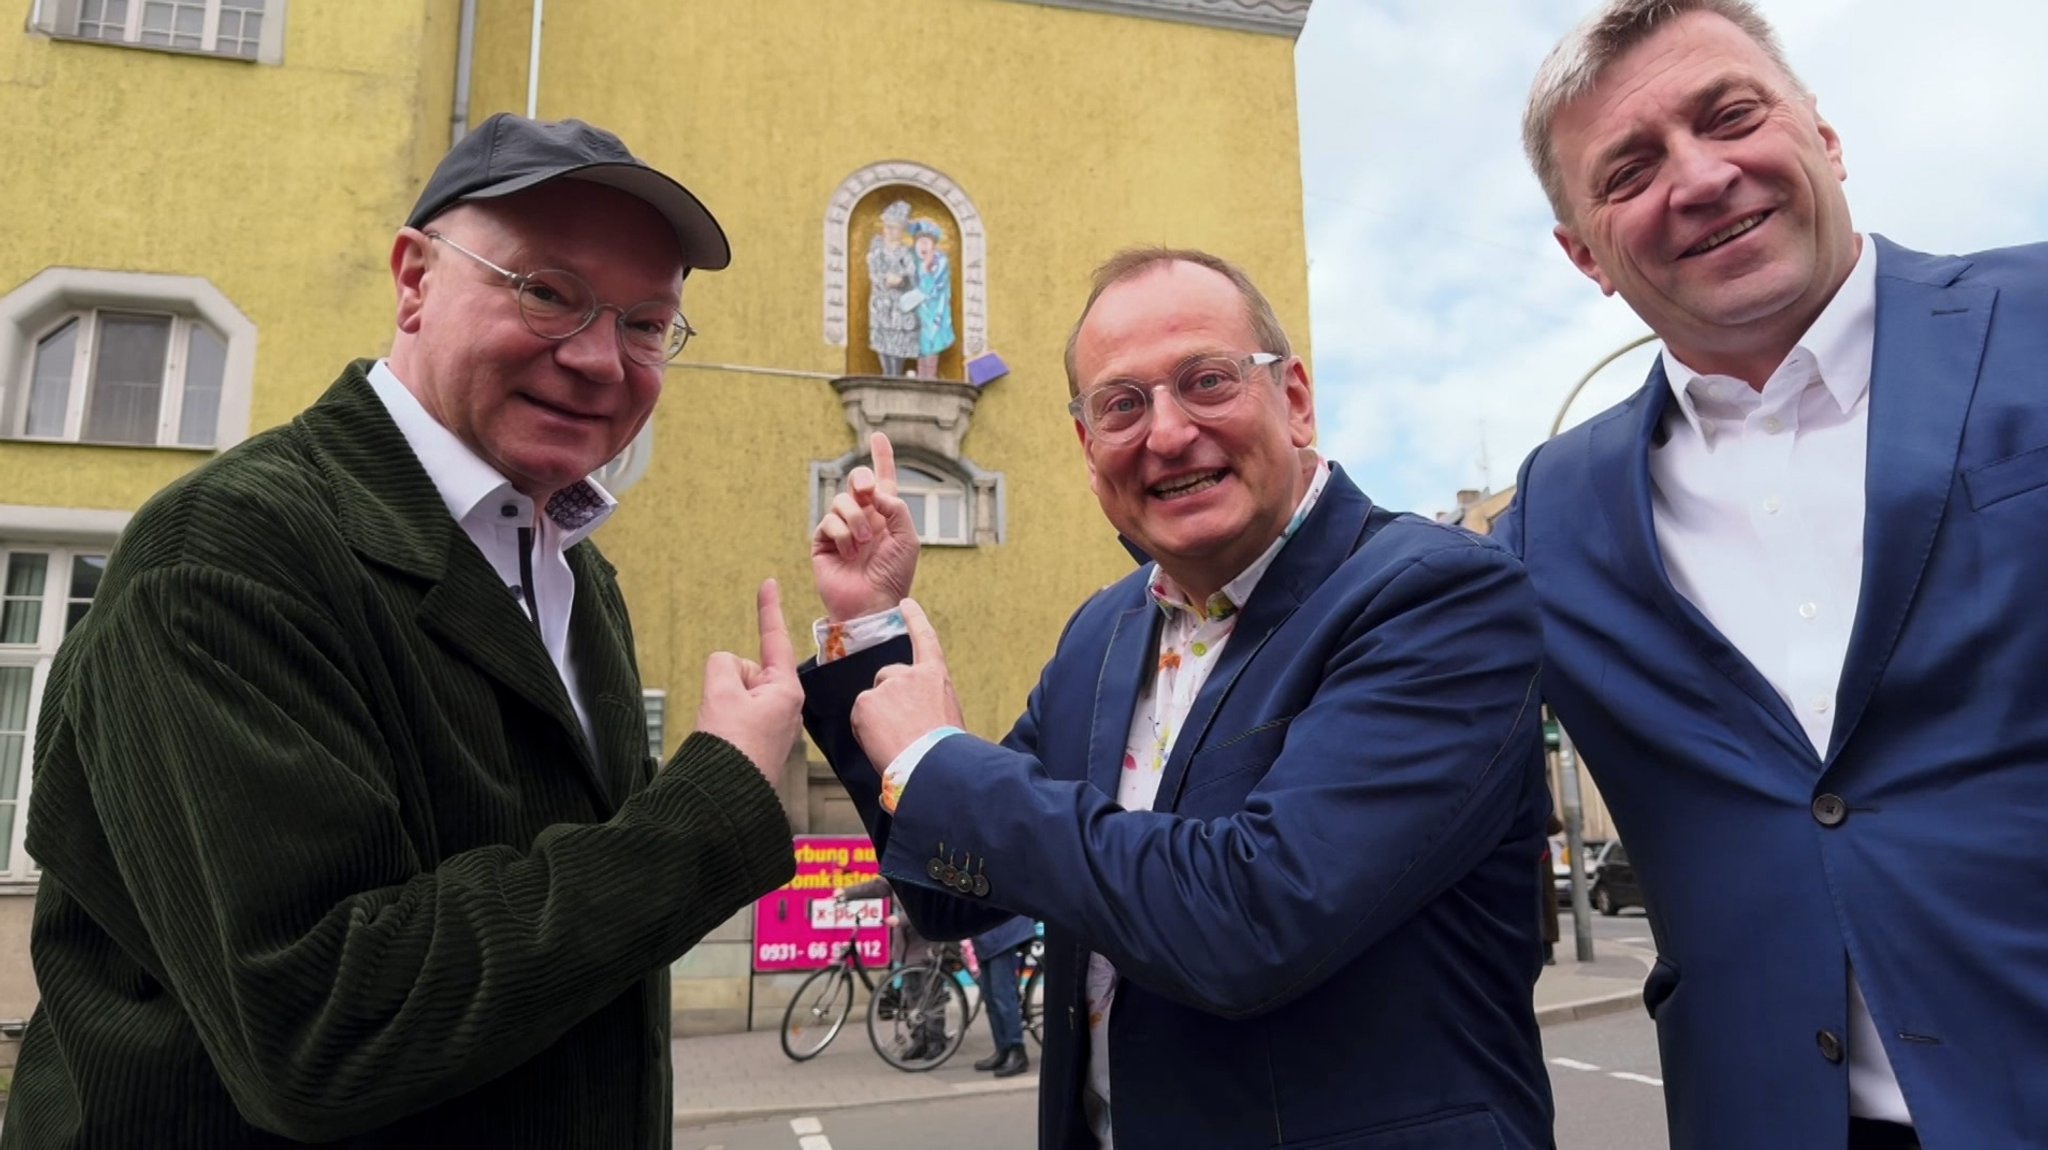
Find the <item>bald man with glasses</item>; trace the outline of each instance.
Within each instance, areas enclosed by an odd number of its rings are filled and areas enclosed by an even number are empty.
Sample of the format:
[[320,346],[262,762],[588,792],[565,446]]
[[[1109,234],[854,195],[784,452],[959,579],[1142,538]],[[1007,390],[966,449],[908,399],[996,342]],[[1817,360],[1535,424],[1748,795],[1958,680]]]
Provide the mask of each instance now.
[[[804,673],[807,725],[853,797],[910,917],[931,937],[962,938],[1020,913],[1047,924],[1039,1144],[1047,1150],[1407,1146],[1548,1148],[1553,1110],[1531,1003],[1541,953],[1533,907],[1549,799],[1542,778],[1536,692],[1539,638],[1533,594],[1507,551],[1458,530],[1379,508],[1315,450],[1311,381],[1263,295],[1234,264],[1198,251],[1140,249],[1103,266],[1067,349],[1074,426],[1092,490],[1141,568],[1079,607],[1017,725],[999,743],[965,733],[937,630],[909,595],[918,547],[884,438],[816,529],[813,572],[829,616],[819,624],[820,661]],[[965,624],[948,641],[974,642]]]

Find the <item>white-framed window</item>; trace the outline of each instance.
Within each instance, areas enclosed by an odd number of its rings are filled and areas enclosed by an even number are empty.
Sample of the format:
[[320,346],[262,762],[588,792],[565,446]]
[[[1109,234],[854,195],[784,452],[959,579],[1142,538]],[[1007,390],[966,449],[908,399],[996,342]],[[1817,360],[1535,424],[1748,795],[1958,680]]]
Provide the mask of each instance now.
[[247,434],[256,337],[254,324],[203,279],[53,267],[0,299],[0,438],[219,450],[241,440]]
[[665,754],[666,691],[661,689],[644,689],[643,694],[643,706],[650,755],[658,761],[664,760]]
[[170,314],[92,308],[66,314],[34,340],[26,401],[16,433],[22,438],[80,442],[211,448],[216,438],[227,348],[226,339],[202,320]]
[[285,0],[36,0],[31,25],[55,37],[271,63],[281,62]]
[[24,884],[36,878],[36,867],[25,851],[26,814],[31,788],[35,726],[51,663],[60,642],[87,612],[106,564],[108,547],[43,545],[0,541],[0,840],[5,842],[5,869],[0,871],[0,884]]
[[972,543],[968,509],[969,494],[964,482],[910,467],[898,466],[898,493],[907,505],[921,544],[962,545]]
[[[907,505],[921,545],[955,547],[999,545],[1005,540],[1005,479],[1001,473],[983,471],[969,459],[940,459],[923,452],[909,454],[900,447],[897,459],[898,493]],[[856,466],[872,466],[872,460],[865,452],[853,452],[834,460],[810,463],[812,497],[809,524],[814,525],[829,509],[832,502],[845,488],[846,478]]]

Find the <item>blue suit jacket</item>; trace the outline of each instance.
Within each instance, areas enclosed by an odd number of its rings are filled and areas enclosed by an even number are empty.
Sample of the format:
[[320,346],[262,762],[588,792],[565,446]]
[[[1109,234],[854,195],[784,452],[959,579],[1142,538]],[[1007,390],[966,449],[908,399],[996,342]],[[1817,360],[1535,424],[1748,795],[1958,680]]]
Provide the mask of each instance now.
[[[1152,812],[1125,812],[1113,802],[1139,686],[1153,675],[1160,610],[1149,599],[1143,570],[1098,593],[1073,618],[1019,722],[1001,746],[963,735],[943,740],[921,762],[892,819],[878,809],[876,776],[850,735],[849,708],[881,664],[909,657],[902,640],[806,672],[807,724],[852,794],[913,917],[939,937],[961,937],[1015,911],[1046,920],[1046,1030],[1041,1089],[1041,1146],[1058,1150],[1092,1145],[1080,1105],[1088,1045],[1083,979],[1088,951],[1104,953],[1124,977],[1111,1015],[1112,1111],[1118,1150],[1257,1147],[1497,1149],[1551,1145],[1551,1102],[1530,1000],[1538,961],[1535,878],[1548,802],[1541,778],[1535,681],[1540,634],[1522,568],[1505,550],[1451,528],[1378,510],[1340,473],[1259,584],[1177,740]],[[986,883],[942,894],[948,862]]]
[[1819,756],[1774,688],[1672,587],[1656,549],[1647,456],[1671,396],[1661,367],[1634,397],[1537,450],[1523,468],[1516,504],[1495,533],[1522,554],[1543,606],[1546,640],[1545,693],[1584,752],[1639,871],[1661,957],[1644,995],[1659,1032],[1674,1149],[1742,1146],[1841,1147],[1847,1135],[1847,1064],[1827,1058],[1821,1034],[1846,1037],[1846,963],[1852,963],[1925,1144],[1937,1148],[2048,1146],[2048,626],[2048,270],[2048,245],[1960,258],[1920,255],[1872,237],[1879,244],[1861,593],[1825,756]]

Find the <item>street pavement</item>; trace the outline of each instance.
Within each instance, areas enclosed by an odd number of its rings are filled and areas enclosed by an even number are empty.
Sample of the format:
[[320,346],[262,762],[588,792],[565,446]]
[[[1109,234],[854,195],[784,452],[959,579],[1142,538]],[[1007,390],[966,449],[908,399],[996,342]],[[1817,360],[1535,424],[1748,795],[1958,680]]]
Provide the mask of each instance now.
[[[900,1072],[882,1061],[869,1045],[862,1017],[856,1015],[826,1051],[807,1063],[790,1062],[783,1054],[775,1030],[676,1040],[675,1122],[680,1131],[781,1117],[807,1118],[849,1108],[938,1102],[1035,1091],[1037,1083],[1036,1046],[1029,1047],[1034,1059],[1031,1072],[1001,1081],[971,1069],[971,1064],[993,1050],[984,1020],[977,1019],[960,1050],[939,1069],[920,1073]],[[1576,962],[1568,914],[1555,966],[1545,968],[1534,995],[1547,1046],[1559,1026],[1626,1012],[1640,1013],[1640,986],[1653,960],[1646,922],[1637,915],[1596,921],[1596,959],[1589,963]],[[1661,1094],[1652,1088],[1618,1079],[1603,1080],[1654,1097],[1661,1113]],[[717,1138],[678,1138],[678,1148],[719,1145]],[[1028,1123],[1032,1108],[1020,1103],[1018,1109]],[[1653,1045],[1649,1075],[1655,1077]],[[1553,1065],[1553,1079],[1565,1073]]]

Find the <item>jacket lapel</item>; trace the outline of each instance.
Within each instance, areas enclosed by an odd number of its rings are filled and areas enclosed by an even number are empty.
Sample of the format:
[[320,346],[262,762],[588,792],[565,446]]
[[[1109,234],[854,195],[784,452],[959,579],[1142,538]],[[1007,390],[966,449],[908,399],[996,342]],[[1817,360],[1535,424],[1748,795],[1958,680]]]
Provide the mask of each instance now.
[[1812,745],[1783,699],[1758,669],[1729,642],[1695,605],[1678,593],[1669,578],[1655,534],[1649,458],[1670,399],[1670,388],[1660,355],[1646,383],[1621,414],[1591,426],[1588,475],[1621,477],[1620,483],[1596,483],[1596,497],[1619,548],[1622,568],[1637,585],[1645,588],[1660,612],[1677,631],[1686,636],[1704,659],[1743,690],[1777,725],[1779,735],[1805,756],[1813,756]]
[[1953,282],[1971,265],[1964,259],[1921,255],[1872,235],[1878,246],[1876,334],[1870,391],[1862,579],[1857,611],[1838,689],[1838,709],[1829,749],[1829,762],[1841,751],[1862,715],[1889,660],[1920,581],[1953,487],[1965,421],[1973,398],[1997,294],[1996,289]]
[[[423,630],[557,724],[580,758],[580,772],[606,811],[612,807],[561,679],[531,622],[450,514],[416,456],[367,381],[368,361],[357,361],[299,422],[328,466],[344,535],[363,558],[427,585],[415,614]],[[585,595],[579,579],[578,605]]]
[[1207,739],[1214,717],[1240,676],[1280,626],[1354,552],[1372,507],[1371,500],[1333,464],[1331,477],[1309,517],[1276,556],[1250,596],[1182,726],[1166,764],[1154,810],[1176,810],[1186,781],[1190,760]]
[[1161,612],[1139,585],[1140,605],[1118,614],[1099,671],[1088,749],[1088,781],[1113,800],[1117,795],[1136,701],[1141,685],[1153,673]]

